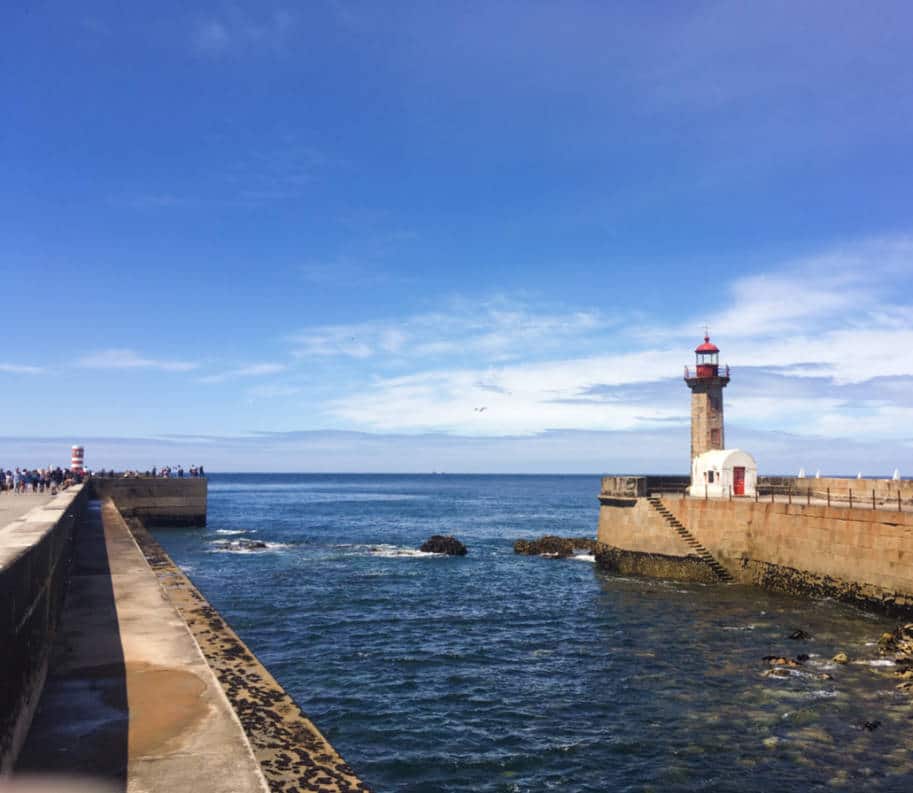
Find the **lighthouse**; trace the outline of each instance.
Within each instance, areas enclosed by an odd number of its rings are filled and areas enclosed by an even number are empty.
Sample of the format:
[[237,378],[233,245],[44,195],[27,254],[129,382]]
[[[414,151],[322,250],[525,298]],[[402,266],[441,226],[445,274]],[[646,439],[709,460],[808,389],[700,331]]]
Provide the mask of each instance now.
[[725,450],[723,403],[723,390],[730,381],[729,366],[720,369],[718,347],[711,342],[707,332],[702,343],[695,350],[696,359],[694,371],[686,366],[684,378],[692,393],[691,410],[691,480],[690,495],[694,497],[716,498],[753,496],[756,492],[757,465],[752,455],[737,449]]
[[719,348],[711,342],[708,332],[704,337],[704,342],[695,348],[696,363],[694,371],[685,366],[684,380],[692,392],[691,407],[691,459],[711,450],[721,450],[725,448],[723,404],[723,390],[730,381],[728,365],[721,373],[719,362]]

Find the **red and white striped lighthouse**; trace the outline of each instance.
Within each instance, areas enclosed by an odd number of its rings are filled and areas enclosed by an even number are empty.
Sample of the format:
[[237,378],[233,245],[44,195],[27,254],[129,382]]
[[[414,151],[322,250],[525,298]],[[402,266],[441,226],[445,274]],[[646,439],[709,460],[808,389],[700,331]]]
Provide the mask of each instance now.
[[84,447],[77,445],[73,445],[71,451],[71,471],[75,473],[84,473]]

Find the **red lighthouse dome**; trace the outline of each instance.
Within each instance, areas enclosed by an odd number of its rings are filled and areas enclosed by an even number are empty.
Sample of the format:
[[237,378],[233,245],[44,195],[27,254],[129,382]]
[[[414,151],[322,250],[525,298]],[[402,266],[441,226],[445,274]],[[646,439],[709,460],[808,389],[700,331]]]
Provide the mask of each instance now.
[[710,341],[709,333],[704,336],[704,342],[695,348],[695,368],[693,372],[686,366],[685,375],[685,380],[698,380],[712,378],[723,378],[728,382],[729,375],[728,366],[721,374],[719,363],[719,348]]
[[719,348],[711,342],[710,342],[709,334],[704,336],[704,342],[695,348],[696,358],[696,376],[699,378],[718,376],[719,368]]

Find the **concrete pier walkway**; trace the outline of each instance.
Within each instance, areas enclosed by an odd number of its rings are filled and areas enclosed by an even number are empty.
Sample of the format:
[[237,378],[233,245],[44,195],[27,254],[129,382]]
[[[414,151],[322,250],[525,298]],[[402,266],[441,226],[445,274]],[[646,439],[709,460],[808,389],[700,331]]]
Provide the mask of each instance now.
[[105,781],[116,790],[145,793],[185,790],[260,793],[269,789],[239,720],[186,625],[162,589],[116,508],[109,501],[103,505],[93,502],[78,532],[70,586],[52,655],[47,683],[17,767],[17,774],[33,772],[88,776]]
[[54,497],[50,493],[30,494],[19,494],[15,495],[7,491],[3,491],[0,495],[0,530],[15,522],[20,520],[31,510],[49,503]]

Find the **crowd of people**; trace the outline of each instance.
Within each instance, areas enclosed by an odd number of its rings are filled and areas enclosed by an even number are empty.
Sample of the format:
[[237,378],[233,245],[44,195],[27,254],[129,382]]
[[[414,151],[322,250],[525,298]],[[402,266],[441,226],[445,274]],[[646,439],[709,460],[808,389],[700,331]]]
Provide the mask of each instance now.
[[83,474],[64,469],[58,466],[34,469],[20,467],[4,470],[0,465],[0,492],[8,492],[13,494],[38,493],[47,492],[53,494],[74,484],[81,482],[83,478]]
[[86,471],[78,472],[58,467],[34,468],[18,467],[14,469],[5,469],[0,465],[0,493],[10,493],[15,495],[29,493],[48,493],[52,494],[84,481],[87,477],[135,478],[144,477],[167,478],[204,477],[205,473],[202,465],[190,466],[187,470],[182,466],[172,466],[154,467],[143,472],[135,470],[119,472],[112,470]]

